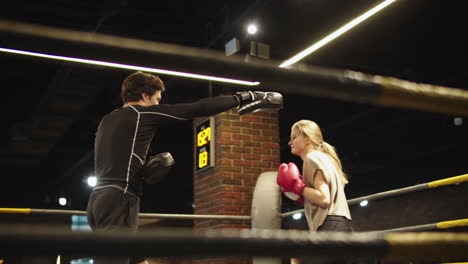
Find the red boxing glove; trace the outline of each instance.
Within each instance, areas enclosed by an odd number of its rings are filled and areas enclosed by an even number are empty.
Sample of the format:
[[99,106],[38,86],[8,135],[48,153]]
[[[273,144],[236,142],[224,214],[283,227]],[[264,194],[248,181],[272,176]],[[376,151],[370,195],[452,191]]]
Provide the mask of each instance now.
[[295,164],[291,163],[287,164],[284,163],[280,165],[277,176],[277,183],[281,188],[282,193],[283,193],[291,199],[295,201],[299,201],[303,199],[302,194],[303,190],[306,185],[303,180],[302,176],[300,174],[299,170]]

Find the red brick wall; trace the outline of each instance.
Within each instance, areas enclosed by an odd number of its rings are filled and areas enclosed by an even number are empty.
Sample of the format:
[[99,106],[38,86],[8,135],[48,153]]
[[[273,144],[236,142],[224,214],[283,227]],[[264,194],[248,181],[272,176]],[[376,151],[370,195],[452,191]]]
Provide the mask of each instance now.
[[[215,116],[215,167],[194,175],[194,214],[243,215],[250,215],[253,191],[259,174],[266,171],[276,171],[280,162],[278,115],[277,111],[267,111],[241,116],[233,109]],[[194,228],[250,228],[250,221],[216,220],[195,220]]]

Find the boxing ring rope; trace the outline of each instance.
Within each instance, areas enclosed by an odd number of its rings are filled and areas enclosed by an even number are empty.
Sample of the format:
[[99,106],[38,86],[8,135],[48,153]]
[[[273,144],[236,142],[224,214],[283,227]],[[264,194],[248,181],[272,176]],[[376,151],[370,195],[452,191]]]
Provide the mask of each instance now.
[[[251,216],[222,215],[204,215],[182,214],[168,214],[146,213],[140,213],[139,216],[140,219],[183,219],[206,220],[251,220]],[[0,213],[9,214],[19,214],[42,215],[86,215],[86,211],[74,210],[43,209],[21,208],[0,208]]]
[[167,69],[193,73],[196,68],[197,74],[216,75],[222,77],[241,79],[261,83],[255,89],[329,98],[333,99],[434,112],[468,116],[468,91],[460,89],[411,82],[391,77],[372,75],[354,71],[325,68],[301,64],[287,69],[277,67],[280,63],[272,60],[266,61],[255,61],[247,63],[239,56],[226,56],[220,52],[190,47],[101,34],[76,31],[29,24],[5,20],[0,20],[0,31],[2,31],[2,51],[5,52],[8,45],[18,48],[30,49],[33,42],[37,52],[55,52],[59,51],[70,56],[84,56],[94,58],[111,58],[127,63],[145,64]]
[[29,226],[1,226],[0,231],[0,251],[2,255],[53,255],[114,256],[133,255],[156,256],[259,256],[303,256],[378,257],[389,259],[410,259],[433,260],[437,259],[452,260],[466,258],[468,253],[468,234],[460,233],[394,233],[388,234],[331,232],[327,233],[303,231],[263,230],[256,230],[244,229],[239,230],[223,229],[200,230],[186,229],[166,229],[134,234],[118,232],[108,233],[86,232],[73,232],[45,226],[38,228],[33,228]]
[[[382,192],[366,196],[356,198],[347,200],[349,205],[357,204],[363,201],[367,200],[367,201],[385,198],[390,197],[397,196],[409,193],[414,192],[435,188],[448,185],[457,184],[468,181],[468,174],[464,174],[462,175],[448,178],[420,184],[403,188]],[[280,217],[285,217],[290,216],[296,213],[300,213],[304,212],[304,208],[299,210],[292,211],[290,212],[282,213]]]
[[[457,184],[468,181],[468,174],[463,174],[465,175],[456,176],[444,179],[393,190],[378,193],[348,200],[349,205],[357,204],[365,200],[373,200],[396,196],[405,194],[448,185]],[[251,216],[220,215],[204,215],[182,214],[168,214],[146,213],[140,213],[140,219],[189,219],[212,220],[251,220]],[[86,211],[74,210],[39,209],[25,208],[0,208],[0,213],[21,214],[34,214],[38,215],[42,214],[55,215],[86,215]],[[305,211],[303,209],[293,211],[280,214],[281,217],[287,217],[297,213],[301,213]]]
[[385,198],[395,196],[402,195],[408,193],[420,191],[439,187],[447,185],[455,184],[468,181],[468,174],[463,174],[465,175],[456,176],[448,178],[420,184],[412,186],[394,190],[379,193],[367,196],[357,198],[348,200],[348,204],[351,205],[359,203],[365,200],[373,200]]
[[[32,256],[45,255],[103,256],[138,255],[166,257],[175,256],[197,256],[201,257],[224,256],[252,256],[256,261],[258,257],[296,257],[301,256],[312,257],[342,258],[349,257],[376,257],[386,260],[433,260],[454,261],[465,260],[468,255],[468,233],[426,232],[420,228],[417,233],[400,230],[385,230],[388,232],[365,232],[343,233],[336,232],[326,233],[292,230],[265,229],[261,227],[249,229],[210,229],[206,230],[192,229],[155,229],[133,234],[116,232],[108,233],[72,231],[67,226],[15,225],[0,226],[0,255],[14,255]],[[267,172],[260,175],[254,195],[270,190],[279,195],[279,189],[275,182],[276,172]],[[436,223],[436,228],[443,229],[468,225],[468,218]],[[451,178],[433,182],[429,185],[433,187],[462,182],[460,178]],[[4,208],[6,213],[30,213],[32,209],[10,209]],[[252,207],[254,208],[264,204],[262,203]],[[64,210],[57,210],[62,214]],[[81,211],[70,211],[76,213]]]
[[374,231],[368,231],[371,232],[376,233],[397,232],[422,232],[438,230],[443,230],[452,228],[463,227],[468,227],[468,218],[466,219],[461,219],[448,221],[444,221],[430,224],[419,225],[415,226],[404,227],[391,229]]

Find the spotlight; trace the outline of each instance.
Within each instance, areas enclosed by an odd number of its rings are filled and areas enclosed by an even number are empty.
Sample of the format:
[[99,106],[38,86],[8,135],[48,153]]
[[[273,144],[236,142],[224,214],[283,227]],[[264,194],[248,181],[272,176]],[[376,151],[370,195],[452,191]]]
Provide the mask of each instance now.
[[302,218],[302,213],[294,213],[296,214],[292,214],[294,215],[292,216],[294,220],[298,220]]
[[368,200],[364,200],[360,202],[360,206],[363,207],[367,206],[368,204]]
[[67,199],[63,197],[60,197],[58,202],[60,202],[58,203],[62,206],[65,206],[67,203]]
[[249,24],[247,28],[247,32],[252,35],[257,33],[258,28],[257,27],[255,24]]
[[97,178],[94,176],[90,176],[89,178],[88,176],[87,182],[90,187],[95,187],[97,183]]

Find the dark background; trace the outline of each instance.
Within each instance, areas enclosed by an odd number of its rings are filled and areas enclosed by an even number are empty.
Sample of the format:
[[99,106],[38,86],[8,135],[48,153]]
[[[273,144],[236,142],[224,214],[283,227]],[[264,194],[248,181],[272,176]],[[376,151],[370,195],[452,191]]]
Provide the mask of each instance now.
[[[0,189],[0,207],[61,208],[56,201],[62,194],[70,200],[67,209],[85,210],[90,189],[85,179],[93,173],[92,152],[96,127],[102,116],[120,105],[119,90],[122,81],[131,71],[73,64],[4,53],[0,53],[2,96],[2,125],[0,147],[0,165],[2,169]],[[296,0],[220,1],[129,1],[53,0],[36,1],[16,0],[2,3],[0,18],[89,32],[95,32],[223,51],[225,43],[234,37],[241,40],[243,47],[241,54],[247,51],[249,40],[255,40],[270,45],[271,58],[280,61],[287,59],[375,5],[372,0]],[[466,117],[387,107],[290,94],[286,92],[284,108],[280,112],[281,162],[301,162],[288,151],[289,129],[294,122],[301,119],[312,119],[320,125],[326,141],[336,147],[351,181],[346,190],[349,199],[378,192],[459,175],[468,172],[468,133]],[[400,0],[349,32],[307,57],[303,62],[315,65],[360,71],[367,73],[391,76],[412,81],[467,89],[468,73],[466,30],[466,13],[461,0]],[[192,158],[193,140],[191,121],[177,126],[161,129],[153,146],[158,152],[170,151],[178,162],[169,178],[156,186],[146,186],[142,204],[142,212],[191,213],[193,200]],[[162,103],[189,102],[230,89],[228,85],[160,75],[167,86]],[[260,29],[256,36],[247,36],[245,30],[247,22],[256,21]],[[0,47],[14,48],[6,35],[0,35]],[[35,52],[35,42],[28,40],[20,44]],[[285,202],[285,210],[296,208],[291,203]],[[463,123],[459,127],[454,124],[456,118]]]

